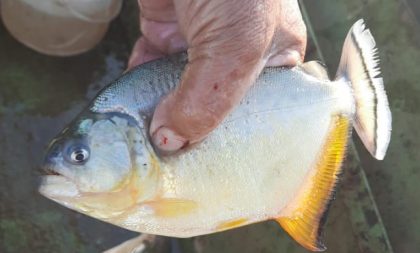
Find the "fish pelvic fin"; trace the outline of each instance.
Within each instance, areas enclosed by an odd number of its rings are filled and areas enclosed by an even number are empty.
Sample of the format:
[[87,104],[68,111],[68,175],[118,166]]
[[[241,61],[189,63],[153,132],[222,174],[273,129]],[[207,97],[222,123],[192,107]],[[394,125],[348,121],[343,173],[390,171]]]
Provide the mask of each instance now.
[[143,202],[141,206],[143,206],[152,210],[155,216],[166,218],[175,218],[181,216],[187,215],[196,210],[198,206],[196,202],[191,200],[184,199],[170,198],[162,198],[155,200],[151,201]]
[[285,216],[275,219],[287,233],[302,246],[311,251],[323,251],[327,249],[322,242],[322,235],[323,229],[331,202],[334,198],[337,184],[342,173],[341,165],[345,155],[348,139],[350,132],[349,123],[349,119],[343,116],[334,116],[330,132],[322,149],[317,160],[316,166],[306,180],[301,190],[290,204],[286,208]]
[[381,160],[384,158],[390,139],[392,118],[386,93],[384,89],[383,80],[380,76],[379,59],[375,41],[370,31],[366,28],[363,20],[358,20],[353,26],[346,37],[343,48],[340,62],[336,76],[336,80],[344,79],[349,82],[352,89],[355,100],[356,116],[354,122],[354,126],[364,145],[368,150],[376,159]]

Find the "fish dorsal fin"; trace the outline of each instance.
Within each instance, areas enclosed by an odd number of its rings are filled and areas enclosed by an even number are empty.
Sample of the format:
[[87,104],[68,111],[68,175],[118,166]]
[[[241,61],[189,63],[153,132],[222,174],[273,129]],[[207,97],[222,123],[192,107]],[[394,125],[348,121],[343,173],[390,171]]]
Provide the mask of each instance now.
[[310,62],[306,62],[300,65],[300,68],[306,73],[313,76],[323,80],[330,80],[328,74],[327,70],[324,64],[318,61],[308,61]]
[[331,129],[324,145],[318,157],[315,169],[308,176],[302,188],[291,203],[287,207],[283,217],[276,218],[276,220],[290,236],[307,249],[314,251],[324,251],[326,248],[322,242],[322,231],[326,218],[329,206],[334,196],[337,183],[342,171],[341,166],[345,154],[347,142],[349,134],[349,121],[346,117],[337,116],[332,122]]

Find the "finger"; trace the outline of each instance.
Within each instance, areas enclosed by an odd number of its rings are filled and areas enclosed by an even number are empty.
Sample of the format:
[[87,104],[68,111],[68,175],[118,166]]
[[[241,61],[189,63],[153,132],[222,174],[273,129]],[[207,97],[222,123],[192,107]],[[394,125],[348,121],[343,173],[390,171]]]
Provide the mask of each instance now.
[[270,57],[266,64],[267,67],[280,66],[285,66],[292,67],[298,65],[298,64],[303,62],[304,55],[302,54],[300,50],[292,49],[287,49],[285,50],[284,50],[280,53],[275,54]]
[[277,18],[278,22],[274,36],[269,59],[266,66],[294,66],[299,63],[303,62],[306,48],[307,38],[306,27],[301,14],[297,0],[284,0],[278,2],[279,6],[280,6]]
[[139,0],[140,12],[141,10],[140,21],[142,36],[137,41],[134,46],[128,64],[128,70],[137,65],[162,57],[166,54],[169,54],[181,51],[186,49],[186,43],[179,31],[174,9],[173,4],[171,0]]
[[174,6],[172,0],[138,0],[140,9],[140,23],[142,35],[147,38],[148,43],[154,46],[155,49],[168,54],[180,51],[186,48],[186,43],[179,30]]
[[164,55],[182,51],[186,49],[187,45],[183,37],[179,32],[177,23],[162,23],[143,19],[141,22],[141,27],[144,35],[138,39],[133,48],[130,58],[129,57],[128,69],[138,65],[164,56]]
[[141,17],[145,18],[149,20],[157,21],[162,22],[175,22],[176,20],[176,15],[174,7],[173,0],[138,0],[138,2],[140,9]]
[[136,66],[152,60],[160,58],[164,56],[164,55],[161,51],[157,50],[151,45],[147,41],[144,37],[140,37],[135,44],[132,50],[132,52],[128,62],[127,70],[129,70]]
[[187,49],[187,44],[185,40],[179,31],[179,27],[177,22],[161,22],[150,20],[145,18],[141,18],[140,22],[141,26],[142,35],[147,39],[148,43],[161,52],[167,54],[178,52]]

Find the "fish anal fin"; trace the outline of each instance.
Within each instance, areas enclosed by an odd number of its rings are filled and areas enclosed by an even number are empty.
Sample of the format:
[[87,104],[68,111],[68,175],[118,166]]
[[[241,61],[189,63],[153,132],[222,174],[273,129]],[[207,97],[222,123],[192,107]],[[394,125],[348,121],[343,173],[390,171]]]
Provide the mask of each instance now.
[[342,171],[341,165],[345,155],[349,132],[349,119],[336,115],[332,122],[332,127],[324,145],[319,155],[315,168],[305,181],[301,191],[297,195],[287,208],[287,213],[282,217],[276,218],[276,220],[290,236],[307,249],[314,251],[324,251],[326,248],[322,242],[322,232],[326,219],[329,207],[333,199],[338,181]]
[[285,231],[296,241],[301,245],[307,249],[313,251],[323,251],[327,249],[319,238],[316,231],[319,229],[313,228],[311,224],[306,224],[303,216],[298,218],[281,218],[275,219]]
[[304,63],[299,66],[304,72],[308,74],[318,78],[322,80],[330,80],[329,77],[327,70],[324,64],[318,61],[310,61]]

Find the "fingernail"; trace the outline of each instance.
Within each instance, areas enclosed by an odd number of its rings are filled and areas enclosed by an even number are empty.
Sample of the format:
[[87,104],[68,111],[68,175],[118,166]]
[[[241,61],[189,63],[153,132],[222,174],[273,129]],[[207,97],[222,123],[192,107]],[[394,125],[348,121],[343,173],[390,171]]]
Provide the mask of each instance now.
[[301,63],[301,56],[298,51],[289,49],[284,52],[280,54],[270,57],[270,58],[266,64],[266,66],[291,66],[289,67],[295,66]]
[[169,152],[176,151],[180,149],[186,144],[187,140],[176,133],[172,130],[168,128],[164,127],[160,127],[155,133],[152,138],[154,143],[158,149],[162,151]]

